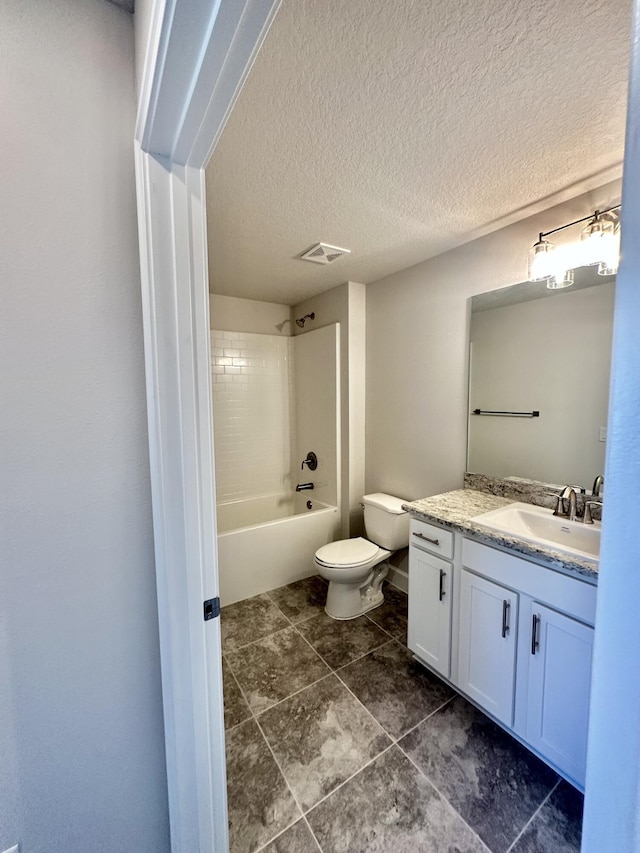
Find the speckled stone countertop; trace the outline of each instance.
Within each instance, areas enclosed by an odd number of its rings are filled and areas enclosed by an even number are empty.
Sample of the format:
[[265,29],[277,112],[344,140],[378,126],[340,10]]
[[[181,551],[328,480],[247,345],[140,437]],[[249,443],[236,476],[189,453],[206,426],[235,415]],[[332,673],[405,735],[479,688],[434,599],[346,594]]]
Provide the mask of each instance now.
[[496,531],[473,520],[475,516],[509,505],[513,500],[488,493],[466,488],[453,491],[407,503],[402,506],[418,519],[446,526],[471,538],[482,543],[503,548],[526,557],[557,571],[579,577],[583,580],[597,584],[598,561],[573,555]]

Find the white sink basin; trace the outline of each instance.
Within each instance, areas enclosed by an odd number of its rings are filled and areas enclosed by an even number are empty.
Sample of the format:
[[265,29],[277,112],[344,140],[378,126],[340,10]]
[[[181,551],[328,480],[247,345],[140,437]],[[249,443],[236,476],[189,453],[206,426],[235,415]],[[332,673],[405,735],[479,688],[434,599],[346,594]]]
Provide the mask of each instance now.
[[599,522],[589,525],[554,516],[552,510],[524,503],[513,503],[505,507],[476,516],[472,520],[492,529],[536,544],[545,545],[564,552],[595,560],[599,559],[601,526]]

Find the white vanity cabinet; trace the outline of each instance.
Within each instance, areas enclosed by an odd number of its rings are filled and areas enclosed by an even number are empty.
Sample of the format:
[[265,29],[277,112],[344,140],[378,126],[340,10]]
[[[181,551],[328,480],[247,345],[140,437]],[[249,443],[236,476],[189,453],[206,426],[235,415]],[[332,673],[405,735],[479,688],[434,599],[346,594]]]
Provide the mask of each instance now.
[[[591,666],[597,587],[587,580],[548,568],[515,555],[415,519],[412,520],[409,572],[409,648],[422,661],[576,785],[584,787]],[[416,533],[439,541],[436,546],[412,534]],[[427,549],[438,547],[437,555]]]
[[460,587],[458,675],[457,684],[462,691],[508,727],[512,726],[516,664],[516,638],[518,614],[518,594],[501,585],[462,569]]
[[450,561],[453,555],[453,534],[412,518],[410,530],[409,611],[408,646],[418,657],[448,679],[450,675],[451,647],[451,628],[453,567]]
[[589,625],[535,602],[531,603],[529,626],[531,641],[528,675],[525,737],[528,743],[574,779],[583,782],[586,758],[588,715],[594,630]]

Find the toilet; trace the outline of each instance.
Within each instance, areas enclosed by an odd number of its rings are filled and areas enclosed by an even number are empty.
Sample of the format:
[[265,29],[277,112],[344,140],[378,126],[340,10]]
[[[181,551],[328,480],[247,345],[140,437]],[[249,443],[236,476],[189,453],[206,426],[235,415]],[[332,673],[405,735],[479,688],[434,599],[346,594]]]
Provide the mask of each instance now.
[[409,541],[409,514],[402,508],[403,500],[383,493],[375,493],[363,497],[365,531],[368,538],[359,537],[336,541],[323,546],[316,551],[314,561],[319,574],[329,582],[325,611],[334,619],[343,620],[355,618],[383,603],[382,582],[388,571],[388,559],[394,551],[407,546]]

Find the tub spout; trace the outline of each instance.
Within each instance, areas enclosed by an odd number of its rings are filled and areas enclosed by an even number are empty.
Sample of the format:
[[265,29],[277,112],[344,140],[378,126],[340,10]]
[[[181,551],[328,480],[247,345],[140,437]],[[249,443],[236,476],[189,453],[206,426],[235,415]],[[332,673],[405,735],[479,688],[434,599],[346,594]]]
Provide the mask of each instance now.
[[312,483],[306,483],[302,484],[297,484],[296,488],[296,492],[300,492],[304,490],[313,490],[314,488],[314,484]]

